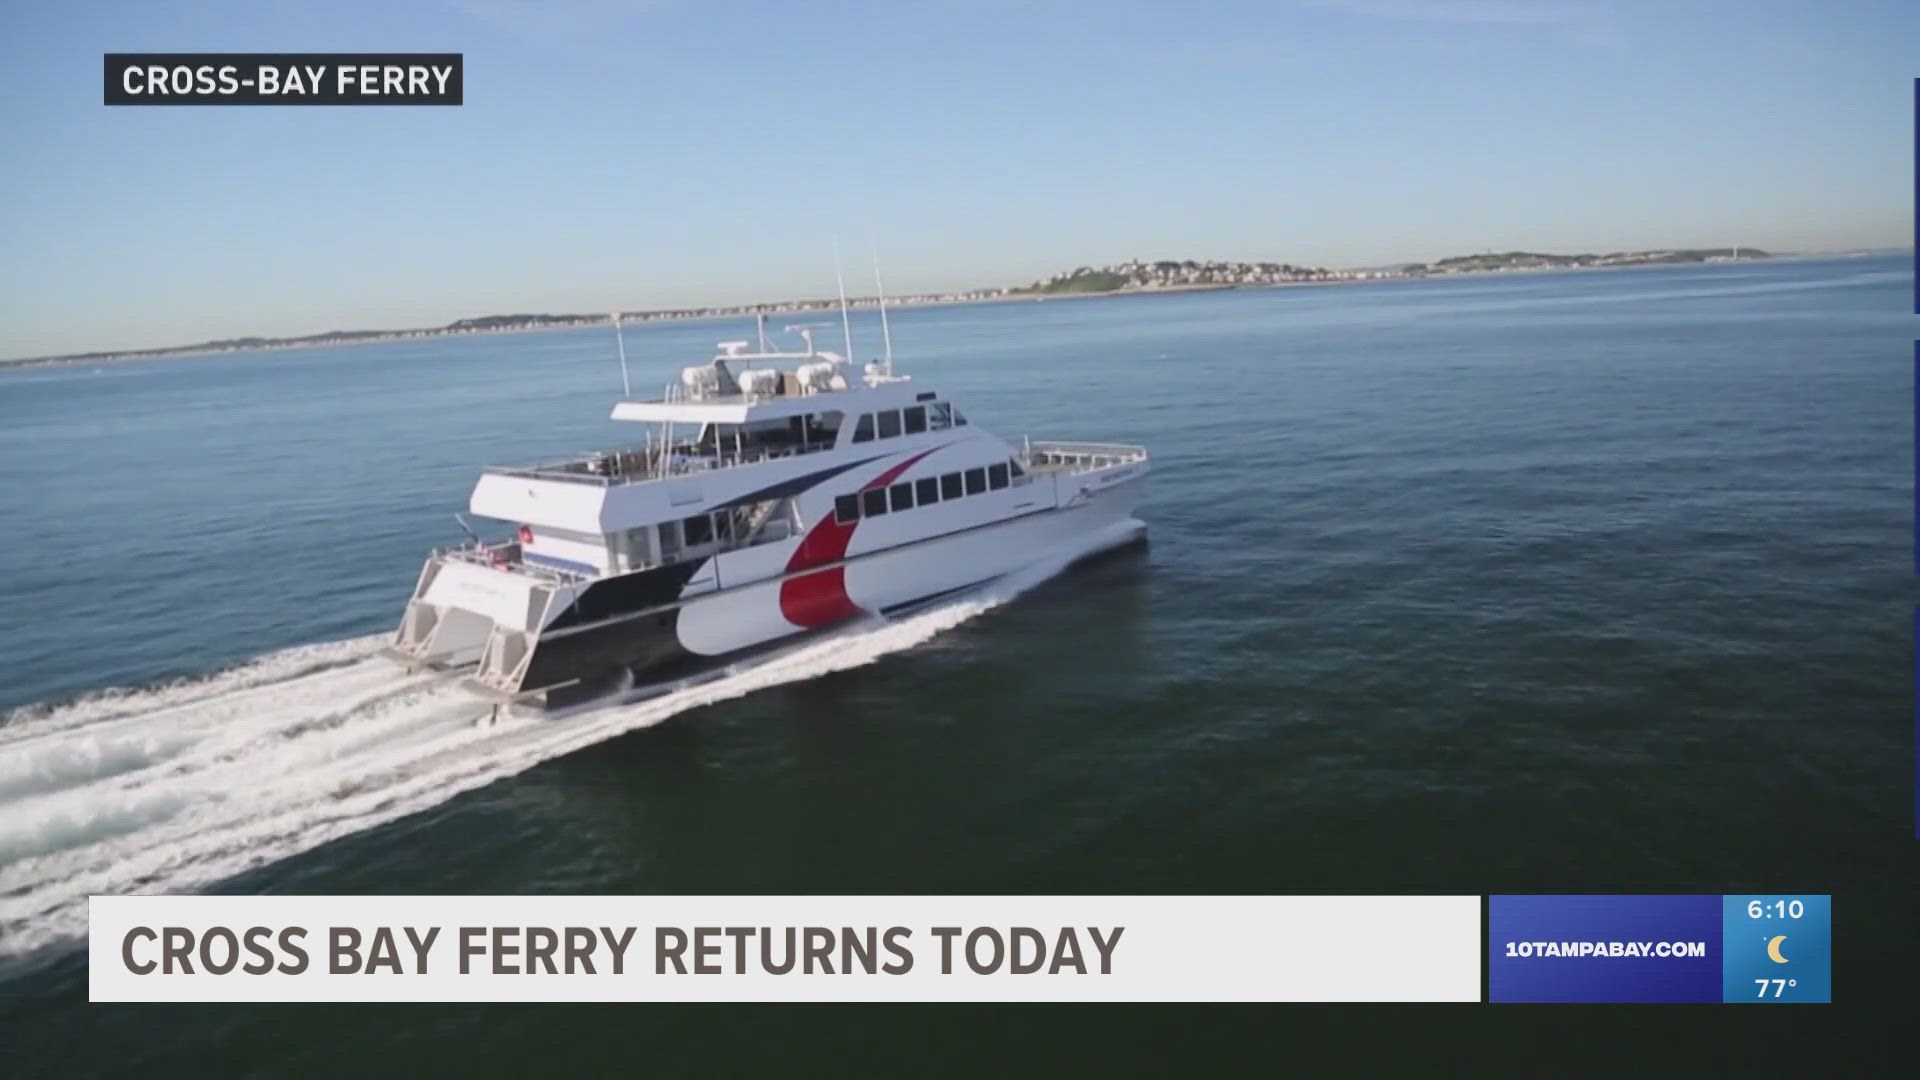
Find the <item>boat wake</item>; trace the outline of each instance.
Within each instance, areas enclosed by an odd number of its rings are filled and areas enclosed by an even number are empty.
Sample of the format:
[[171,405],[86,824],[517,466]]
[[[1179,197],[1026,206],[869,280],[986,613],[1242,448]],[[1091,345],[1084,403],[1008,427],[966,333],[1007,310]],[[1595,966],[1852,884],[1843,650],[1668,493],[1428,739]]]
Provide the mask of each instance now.
[[443,676],[408,675],[375,654],[387,635],[297,647],[207,678],[141,690],[105,692],[56,707],[28,706],[0,722],[0,959],[16,959],[84,935],[89,894],[186,892],[422,809],[559,756],[703,705],[861,665],[919,644],[1045,580],[1080,558],[1134,540],[1145,527],[1130,519],[1075,543],[984,589],[900,619],[861,624],[658,697],[588,706],[557,717],[504,717],[490,726],[475,721],[488,710]]

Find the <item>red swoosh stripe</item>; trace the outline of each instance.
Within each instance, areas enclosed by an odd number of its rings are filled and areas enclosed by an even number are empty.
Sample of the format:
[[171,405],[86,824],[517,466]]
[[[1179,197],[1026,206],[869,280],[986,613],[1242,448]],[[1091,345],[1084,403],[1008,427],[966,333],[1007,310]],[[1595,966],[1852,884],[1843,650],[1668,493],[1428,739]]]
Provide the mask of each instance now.
[[[850,618],[862,612],[845,590],[845,566],[837,566],[817,573],[789,578],[782,582],[779,599],[782,614],[789,622],[804,628],[821,628]],[[842,525],[830,507],[822,518],[805,536],[785,567],[789,574],[811,567],[844,559],[858,521]],[[936,447],[917,454],[885,470],[863,486],[860,491],[886,487],[913,465],[932,452]]]

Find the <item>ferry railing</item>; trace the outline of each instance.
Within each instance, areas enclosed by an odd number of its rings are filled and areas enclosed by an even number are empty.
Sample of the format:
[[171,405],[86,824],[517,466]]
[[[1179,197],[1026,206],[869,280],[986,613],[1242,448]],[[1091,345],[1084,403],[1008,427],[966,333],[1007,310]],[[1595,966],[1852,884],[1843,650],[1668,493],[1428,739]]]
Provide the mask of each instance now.
[[834,443],[821,441],[788,446],[774,446],[745,449],[704,450],[682,444],[663,455],[658,449],[632,449],[523,466],[487,466],[485,473],[531,479],[543,479],[599,486],[607,486],[761,463],[767,461],[833,449]]
[[493,544],[482,542],[434,549],[432,557],[468,563],[495,569],[506,570],[557,584],[571,584],[585,579],[591,575],[525,560],[520,543],[508,542]]
[[1074,474],[1146,461],[1148,455],[1144,447],[1130,444],[1028,440],[1024,446],[1023,466],[1031,471],[1057,470]]

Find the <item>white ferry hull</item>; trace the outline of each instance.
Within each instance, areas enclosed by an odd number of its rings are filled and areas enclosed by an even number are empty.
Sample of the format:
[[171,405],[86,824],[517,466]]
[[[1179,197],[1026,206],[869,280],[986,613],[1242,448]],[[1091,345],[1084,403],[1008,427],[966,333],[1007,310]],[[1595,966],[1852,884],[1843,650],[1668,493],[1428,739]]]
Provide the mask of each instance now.
[[[1113,487],[1073,508],[1051,508],[855,558],[843,569],[844,591],[861,613],[883,612],[1003,577],[1133,514],[1143,479]],[[722,656],[793,634],[802,629],[785,617],[780,594],[793,586],[775,580],[688,602],[681,612],[676,630],[680,645],[695,656]],[[832,575],[835,570],[822,570],[816,575]]]

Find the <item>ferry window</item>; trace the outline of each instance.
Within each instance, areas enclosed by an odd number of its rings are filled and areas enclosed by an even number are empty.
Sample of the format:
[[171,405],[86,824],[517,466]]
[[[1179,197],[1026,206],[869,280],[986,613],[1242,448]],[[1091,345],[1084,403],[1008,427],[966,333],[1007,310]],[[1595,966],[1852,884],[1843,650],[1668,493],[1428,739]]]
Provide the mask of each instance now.
[[968,423],[964,416],[956,409],[952,409],[953,426],[963,426]]
[[830,447],[836,442],[843,414],[837,410],[819,414],[810,414],[807,418],[807,427],[806,440],[809,446],[815,448]]
[[943,500],[956,499],[962,497],[962,476],[958,473],[951,473],[943,475],[940,479],[941,495]]
[[858,495],[844,495],[836,497],[835,504],[835,517],[839,524],[850,524],[856,522],[860,516],[860,500]]
[[625,557],[625,566],[630,569],[637,569],[646,565],[649,559],[649,543],[652,530],[649,526],[641,526],[622,531],[619,535],[619,546]]
[[899,412],[895,410],[890,410],[878,414],[879,437],[884,438],[898,437],[901,433],[901,425]]
[[862,492],[863,503],[862,508],[864,517],[870,517],[882,515],[888,512],[887,499],[887,490],[883,488],[876,488]]
[[671,563],[677,559],[680,551],[680,530],[678,521],[669,521],[658,524],[661,559],[662,563]]
[[904,429],[906,434],[917,434],[927,431],[926,409],[922,406],[915,406],[904,410]]
[[904,482],[891,486],[890,491],[890,502],[892,511],[910,510],[914,505],[913,490],[913,484]]
[[917,505],[924,506],[939,502],[938,477],[928,477],[916,481],[915,501]]
[[853,437],[853,442],[860,442],[871,441],[874,437],[874,423],[872,414],[863,414],[858,419]]
[[722,544],[733,544],[735,537],[735,517],[733,511],[720,511],[713,514],[713,523],[716,536]]
[[990,488],[996,490],[1007,488],[1009,481],[1009,477],[1007,463],[994,463],[988,467],[988,479]]
[[930,430],[936,431],[945,430],[952,426],[952,412],[949,403],[939,402],[928,406]]
[[973,495],[984,492],[987,488],[987,482],[984,468],[975,468],[966,471],[965,476],[966,494]]
[[709,542],[712,538],[712,522],[709,516],[704,514],[689,517],[683,520],[683,532],[686,546],[691,547]]
[[1017,478],[1025,475],[1025,471],[1017,460],[1011,459],[1009,461],[1012,476]]

